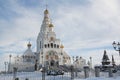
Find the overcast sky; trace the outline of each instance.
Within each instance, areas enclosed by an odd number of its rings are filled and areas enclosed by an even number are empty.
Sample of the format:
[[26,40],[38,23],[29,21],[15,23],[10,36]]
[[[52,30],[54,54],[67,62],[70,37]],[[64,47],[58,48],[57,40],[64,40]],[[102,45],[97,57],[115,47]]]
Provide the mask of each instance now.
[[4,70],[4,61],[8,61],[9,55],[10,54],[14,56],[23,54],[27,48],[26,44],[27,45],[28,41],[31,41],[32,45],[32,49],[35,53],[36,49],[36,42],[37,36],[40,30],[41,25],[43,18],[43,13],[46,8],[46,3],[48,4],[48,8],[50,15],[50,17],[54,25],[55,30],[57,37],[61,40],[64,45],[66,52],[71,56],[81,56],[87,60],[88,61],[90,56],[91,56],[93,60],[93,64],[101,64],[101,61],[104,50],[107,50],[107,54],[108,54],[110,59],[111,59],[111,55],[115,55],[114,56],[116,63],[120,63],[120,58],[117,51],[114,50],[112,44],[113,41],[119,42],[120,40],[120,0],[0,0],[0,60],[2,60],[0,63],[0,70]]

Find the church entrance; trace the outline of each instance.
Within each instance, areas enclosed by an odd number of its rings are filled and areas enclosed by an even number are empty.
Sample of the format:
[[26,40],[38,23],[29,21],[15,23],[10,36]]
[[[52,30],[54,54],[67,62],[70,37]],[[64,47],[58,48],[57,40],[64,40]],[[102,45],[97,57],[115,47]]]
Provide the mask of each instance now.
[[55,66],[55,61],[53,60],[50,61],[50,66]]
[[48,53],[47,51],[46,58],[46,65],[50,67],[55,67],[59,66],[59,57],[57,53],[58,52],[53,51],[49,51]]

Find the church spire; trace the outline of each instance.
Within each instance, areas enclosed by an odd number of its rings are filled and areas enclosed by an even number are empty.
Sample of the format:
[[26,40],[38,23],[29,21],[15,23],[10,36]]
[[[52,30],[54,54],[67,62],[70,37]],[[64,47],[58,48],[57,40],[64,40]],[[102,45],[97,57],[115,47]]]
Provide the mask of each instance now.
[[51,21],[50,22],[49,12],[47,8],[46,8],[44,12],[44,18],[42,23],[41,30],[43,33],[47,33],[49,26],[49,25]]
[[105,61],[109,60],[109,58],[105,49],[104,52],[103,59],[101,59]]
[[102,60],[102,65],[109,65],[110,63],[109,58],[107,54],[106,50],[104,50],[104,54]]
[[47,14],[49,14],[48,8],[47,10],[48,5],[46,3],[46,10],[44,12],[45,16]]
[[43,22],[46,22],[44,23],[49,24],[50,23],[49,12],[47,8],[46,9],[44,12],[44,18]]

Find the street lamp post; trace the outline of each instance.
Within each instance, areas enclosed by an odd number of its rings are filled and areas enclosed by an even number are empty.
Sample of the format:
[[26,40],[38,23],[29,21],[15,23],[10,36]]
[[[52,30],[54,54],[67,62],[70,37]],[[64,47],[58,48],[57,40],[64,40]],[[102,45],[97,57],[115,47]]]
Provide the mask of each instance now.
[[116,43],[115,40],[112,44],[114,49],[119,52],[119,57],[120,55],[120,42]]
[[6,72],[6,67],[8,63],[9,62],[4,62],[5,66],[5,75],[7,71]]
[[8,68],[8,72],[10,72],[11,63],[11,59],[12,55],[10,53],[9,57],[9,61]]

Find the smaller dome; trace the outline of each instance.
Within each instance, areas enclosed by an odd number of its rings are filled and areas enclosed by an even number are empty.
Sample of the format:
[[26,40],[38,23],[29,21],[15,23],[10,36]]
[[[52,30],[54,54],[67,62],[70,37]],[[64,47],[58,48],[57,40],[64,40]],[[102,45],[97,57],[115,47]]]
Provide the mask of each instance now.
[[26,45],[29,47],[31,47],[31,43],[30,42]]
[[34,54],[31,49],[31,43],[30,42],[27,44],[28,48],[24,53],[23,56],[34,56]]
[[48,14],[49,13],[47,9],[44,11],[44,14]]
[[64,48],[65,47],[61,44],[60,48]]
[[54,27],[52,23],[48,25],[50,26],[48,27]]

